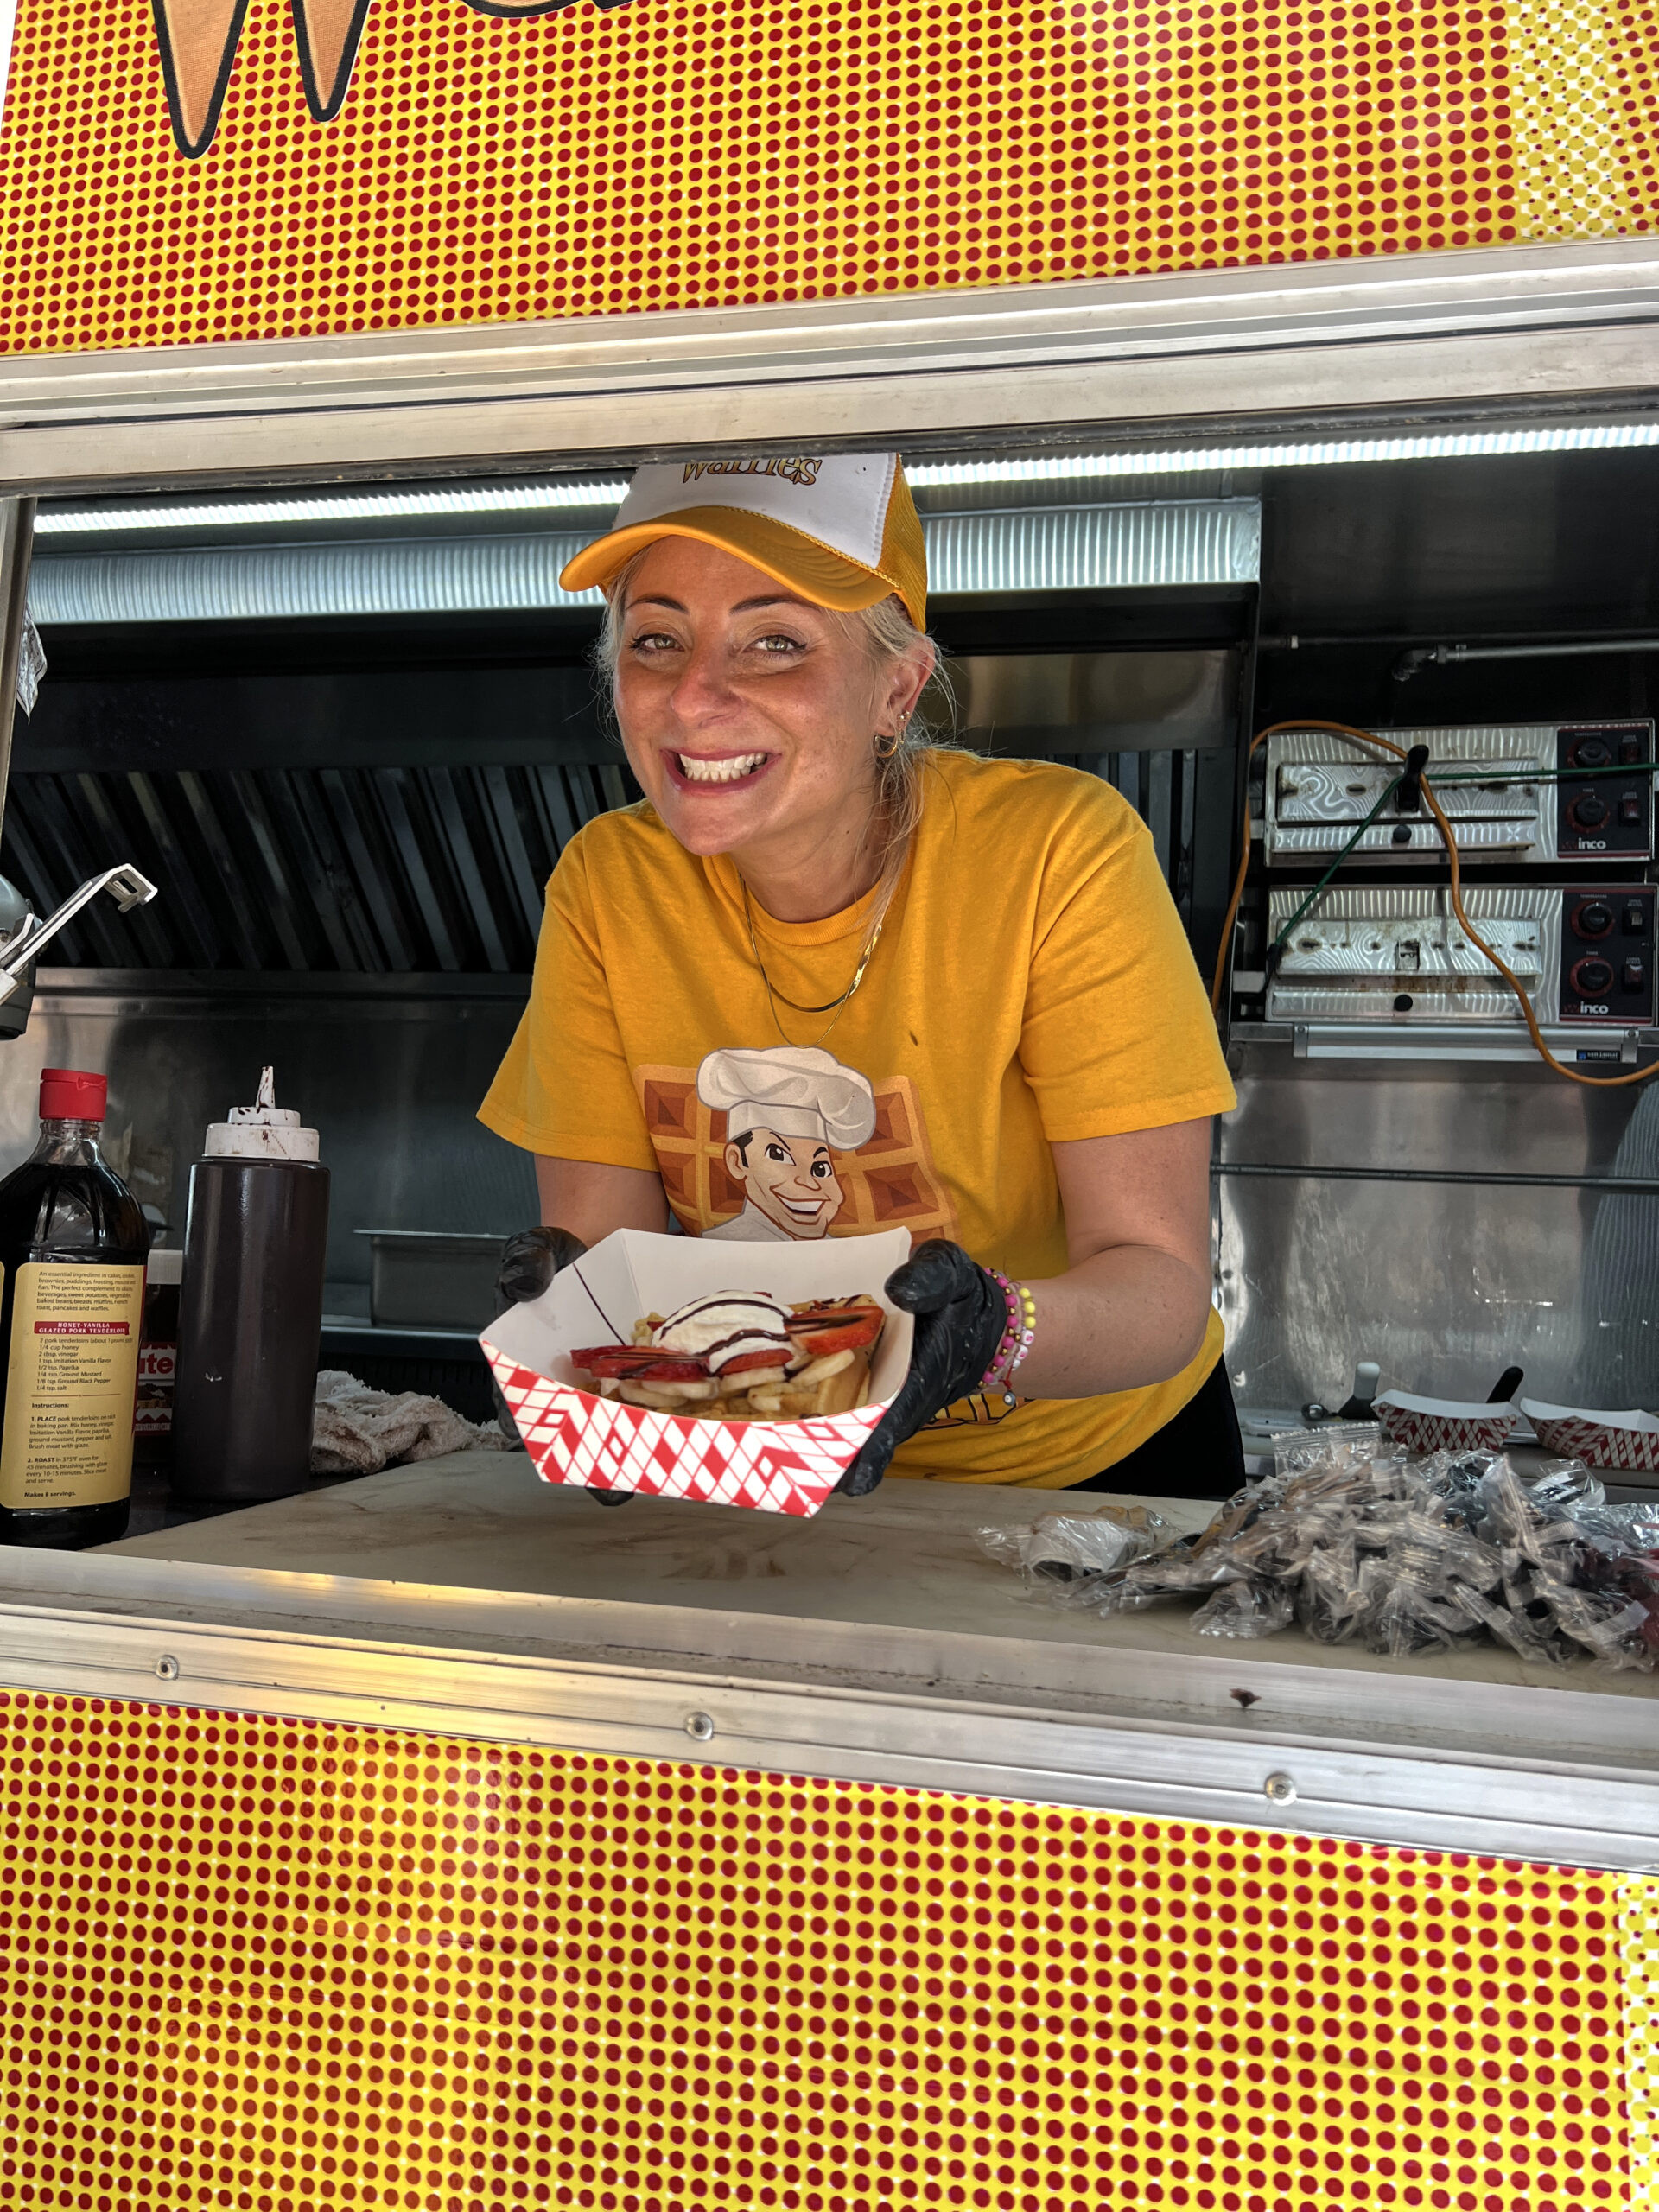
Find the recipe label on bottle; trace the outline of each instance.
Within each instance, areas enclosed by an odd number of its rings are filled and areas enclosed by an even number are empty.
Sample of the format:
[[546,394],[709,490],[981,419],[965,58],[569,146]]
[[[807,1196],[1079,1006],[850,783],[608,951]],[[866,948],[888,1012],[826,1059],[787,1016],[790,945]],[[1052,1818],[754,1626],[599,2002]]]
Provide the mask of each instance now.
[[127,1495],[130,1486],[135,1401],[145,1275],[143,1266],[28,1262],[17,1268],[0,1460],[0,1505],[10,1510],[48,1510],[113,1503]]

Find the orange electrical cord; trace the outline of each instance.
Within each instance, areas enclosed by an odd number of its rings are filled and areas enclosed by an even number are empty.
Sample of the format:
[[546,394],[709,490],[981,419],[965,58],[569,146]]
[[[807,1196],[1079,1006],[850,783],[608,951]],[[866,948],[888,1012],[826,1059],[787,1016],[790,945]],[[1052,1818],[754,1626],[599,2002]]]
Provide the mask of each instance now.
[[1267,738],[1280,731],[1313,728],[1338,730],[1344,735],[1364,737],[1365,734],[1351,730],[1345,726],[1295,721],[1267,726],[1251,739],[1247,753],[1244,800],[1241,831],[1241,856],[1222,931],[1211,995],[1211,1013],[1219,1022],[1235,926],[1246,882],[1250,854],[1249,781],[1249,765]]
[[[1459,854],[1453,832],[1425,773],[1420,778],[1421,792],[1447,855],[1451,909],[1468,938],[1510,988],[1520,1007],[1534,1047],[1547,1065],[1562,1077],[1587,1087],[1614,1088],[1641,1083],[1659,1073],[1659,1058],[1646,1067],[1616,1076],[1588,1076],[1562,1063],[1548,1046],[1524,987],[1499,955],[1482,938],[1471,921],[1463,903]],[[1246,881],[1250,851],[1248,768],[1241,858],[1224,922],[1211,991],[1211,1009],[1219,1021],[1233,932]],[[1333,721],[1301,718],[1267,726],[1250,741],[1246,763],[1269,736],[1281,732],[1318,729],[1376,747],[1404,762],[1406,749],[1375,734]]]

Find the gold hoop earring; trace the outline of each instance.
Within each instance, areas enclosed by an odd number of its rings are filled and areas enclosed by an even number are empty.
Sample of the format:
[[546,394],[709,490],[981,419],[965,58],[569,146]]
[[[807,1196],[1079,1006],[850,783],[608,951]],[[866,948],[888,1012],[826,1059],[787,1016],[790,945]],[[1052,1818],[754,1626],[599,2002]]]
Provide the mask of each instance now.
[[889,760],[896,755],[903,739],[903,730],[890,734],[878,734],[873,741],[873,748],[875,759],[881,763]]

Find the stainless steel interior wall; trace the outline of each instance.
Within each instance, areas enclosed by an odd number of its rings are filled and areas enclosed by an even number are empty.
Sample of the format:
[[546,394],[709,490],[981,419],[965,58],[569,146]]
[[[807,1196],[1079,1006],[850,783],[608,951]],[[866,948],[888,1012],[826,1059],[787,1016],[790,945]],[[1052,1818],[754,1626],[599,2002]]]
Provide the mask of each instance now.
[[[1659,1196],[1596,1187],[1604,1179],[1659,1179],[1659,1084],[1598,1094],[1523,1065],[1495,1069],[1417,1062],[1332,1065],[1294,1060],[1287,1047],[1251,1046],[1239,1059],[1239,1109],[1222,1124],[1217,1182],[1217,1299],[1228,1328],[1228,1367],[1242,1403],[1265,1408],[1341,1402],[1358,1358],[1379,1361],[1385,1386],[1457,1399],[1484,1398],[1507,1365],[1522,1367],[1527,1395],[1560,1403],[1619,1408],[1659,1403]],[[1249,1166],[1290,1168],[1288,1176],[1227,1172]]]
[[154,976],[43,969],[26,1034],[0,1047],[0,1173],[10,1171],[35,1141],[40,1069],[60,1065],[106,1072],[111,1087],[105,1149],[141,1202],[158,1206],[181,1242],[191,1162],[200,1154],[206,1125],[253,1096],[262,1065],[276,1066],[278,1103],[296,1106],[318,1130],[332,1179],[328,1274],[336,1282],[366,1282],[369,1249],[356,1229],[384,1227],[506,1234],[538,1218],[529,1158],[480,1126],[474,1113],[511,1037],[524,998],[525,980],[416,978],[263,978],[209,995],[156,988]]
[[[1341,1398],[1357,1358],[1376,1358],[1387,1384],[1452,1397],[1483,1396],[1509,1363],[1525,1369],[1527,1394],[1567,1403],[1628,1406],[1659,1402],[1659,1198],[1595,1187],[1601,1179],[1659,1179],[1659,1088],[1595,1095],[1529,1069],[1294,1061],[1287,1048],[1251,1046],[1237,1068],[1240,1108],[1220,1126],[1220,1166],[1291,1169],[1282,1177],[1223,1172],[1217,1178],[1217,1287],[1236,1391],[1247,1406],[1281,1408]],[[0,1048],[0,1173],[17,1163],[33,1142],[39,1071],[49,1064],[100,1069],[111,1079],[107,1150],[143,1201],[157,1205],[181,1235],[188,1174],[207,1122],[251,1094],[261,1065],[276,1065],[279,1095],[318,1127],[334,1179],[328,1274],[339,1285],[366,1282],[367,1248],[356,1229],[388,1227],[505,1233],[537,1217],[530,1161],[478,1124],[474,1112],[515,1025],[526,985],[520,977],[219,977],[207,993],[139,974],[45,969],[27,1034]],[[1546,1185],[1477,1179],[1531,1175],[1580,1179]]]

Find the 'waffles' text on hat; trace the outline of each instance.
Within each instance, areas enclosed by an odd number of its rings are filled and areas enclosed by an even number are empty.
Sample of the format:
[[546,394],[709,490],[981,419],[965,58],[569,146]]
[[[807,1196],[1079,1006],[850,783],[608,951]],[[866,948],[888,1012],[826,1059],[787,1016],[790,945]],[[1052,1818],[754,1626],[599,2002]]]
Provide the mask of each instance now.
[[926,558],[920,523],[897,453],[853,454],[731,457],[647,464],[637,470],[611,531],[577,554],[560,578],[565,589],[606,588],[635,555],[664,537],[683,536],[732,552],[813,604],[853,612],[896,594],[918,630],[926,625]]

